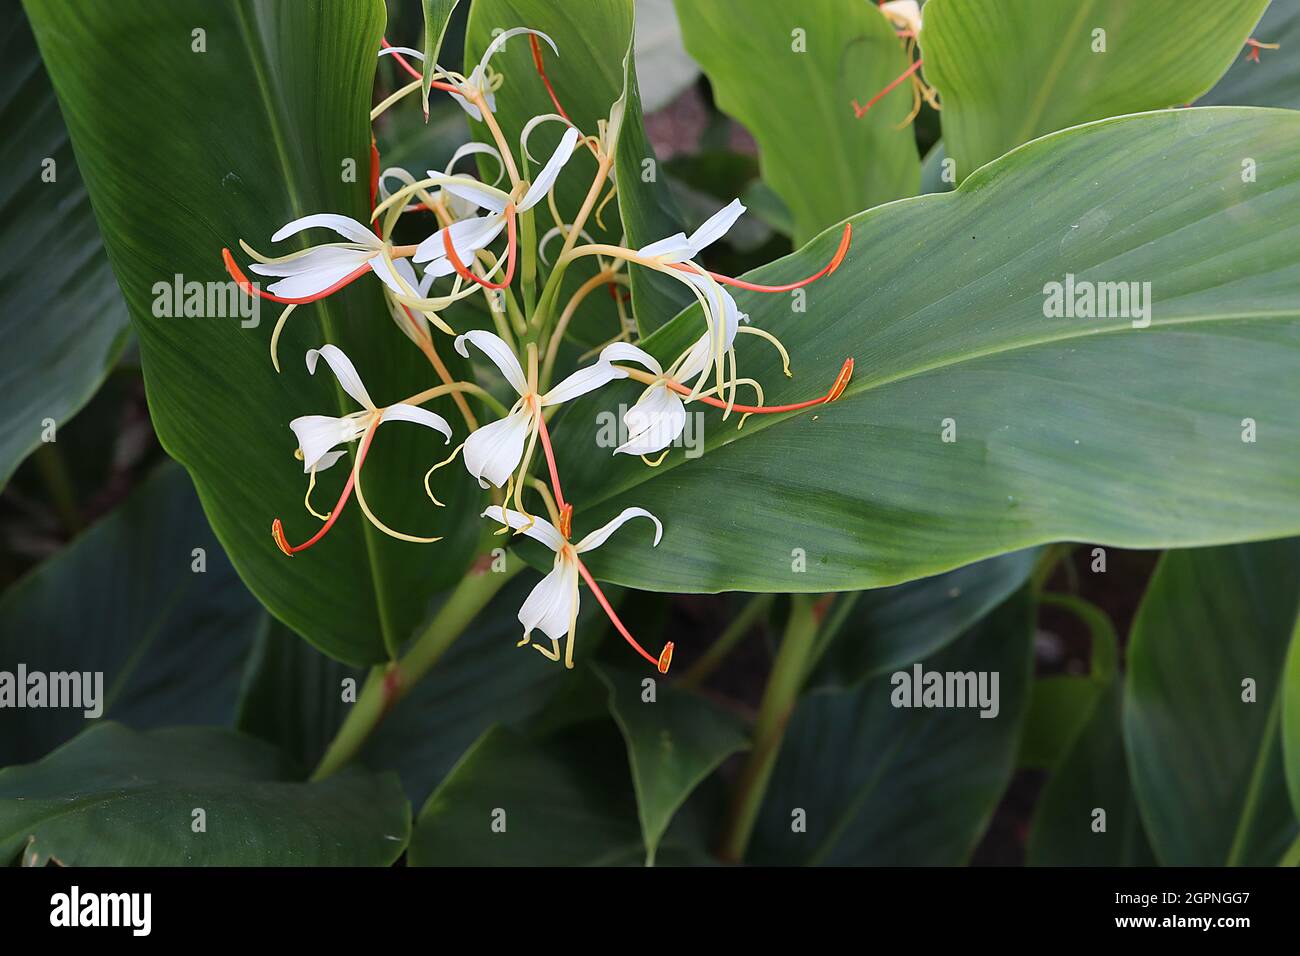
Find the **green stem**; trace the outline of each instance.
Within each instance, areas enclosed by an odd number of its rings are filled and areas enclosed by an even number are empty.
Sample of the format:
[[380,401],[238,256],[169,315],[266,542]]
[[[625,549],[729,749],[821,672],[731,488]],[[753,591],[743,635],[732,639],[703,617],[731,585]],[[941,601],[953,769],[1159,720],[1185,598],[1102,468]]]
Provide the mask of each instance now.
[[81,530],[83,523],[76,497],[75,489],[63,457],[53,442],[47,442],[40,445],[35,453],[34,458],[52,502],[67,532],[72,535]]
[[1278,862],[1277,866],[1282,867],[1293,867],[1300,866],[1300,836],[1298,836]]
[[520,253],[521,257],[521,286],[525,320],[530,319],[535,309],[536,301],[537,255],[536,227],[534,210],[530,209],[520,215],[521,231]]
[[1045,548],[1030,575],[1030,582],[1035,593],[1040,592],[1050,578],[1057,565],[1073,551],[1073,545],[1064,543],[1052,543]]
[[1269,710],[1265,732],[1257,751],[1256,758],[1243,807],[1225,865],[1231,867],[1243,865],[1248,839],[1254,826],[1264,794],[1269,761],[1278,736],[1281,714],[1282,694],[1280,690],[1275,696]]
[[758,618],[766,615],[773,601],[773,594],[758,594],[753,596],[701,657],[683,674],[677,683],[684,688],[697,687],[710,676],[750,630]]
[[372,668],[359,696],[311,777],[315,781],[330,776],[353,758],[374,729],[388,712],[435,664],[485,606],[524,565],[518,558],[508,555],[505,571],[471,571],[450,594],[429,625],[398,661]]
[[814,610],[815,595],[796,594],[791,596],[791,611],[779,651],[765,690],[753,731],[753,746],[737,784],[726,829],[718,854],[726,862],[738,863],[743,859],[778,755],[789,718],[807,675],[808,661],[818,629],[818,620]]

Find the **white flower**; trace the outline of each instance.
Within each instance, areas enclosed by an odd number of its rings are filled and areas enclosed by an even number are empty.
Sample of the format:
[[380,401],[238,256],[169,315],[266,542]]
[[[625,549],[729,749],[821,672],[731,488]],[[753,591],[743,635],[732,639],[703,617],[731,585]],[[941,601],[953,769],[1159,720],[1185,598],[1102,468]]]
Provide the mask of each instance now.
[[461,357],[468,357],[467,341],[475,345],[500,371],[510,385],[520,397],[506,417],[480,427],[471,434],[464,444],[464,459],[467,469],[484,489],[490,484],[502,487],[520,464],[526,442],[537,430],[541,409],[568,401],[594,390],[611,381],[627,377],[627,373],[602,361],[574,372],[543,395],[537,395],[530,386],[523,370],[508,344],[490,331],[474,330],[457,337],[454,344]]
[[[495,99],[487,73],[487,68],[492,57],[503,48],[506,42],[512,37],[527,34],[533,34],[544,40],[558,56],[558,49],[552,39],[541,31],[521,27],[507,30],[497,35],[488,46],[479,62],[460,87],[467,94],[471,91],[478,91],[486,101],[489,110],[495,113]],[[482,115],[479,107],[464,96],[456,93],[450,94],[475,121],[482,121]]]
[[677,263],[696,258],[702,250],[724,236],[747,209],[738,198],[713,215],[688,237],[683,233],[678,233],[645,246],[638,250],[638,255],[645,258],[654,258],[666,264]]
[[441,416],[422,408],[400,403],[381,409],[375,406],[352,363],[344,353],[335,346],[327,344],[318,349],[311,349],[305,354],[308,372],[314,375],[319,359],[324,358],[346,393],[363,407],[360,411],[343,416],[308,415],[296,418],[289,423],[298,440],[304,463],[304,472],[323,471],[337,462],[344,452],[334,450],[338,445],[357,440],[371,428],[385,421],[400,420],[413,422],[438,431],[449,441],[452,433],[451,427]]
[[880,5],[879,9],[895,26],[910,31],[914,35],[919,34],[922,24],[922,13],[917,0],[889,0]]
[[668,387],[663,379],[664,371],[659,361],[639,347],[626,343],[614,343],[602,350],[600,357],[602,362],[631,361],[640,364],[661,379],[646,388],[635,404],[625,412],[623,422],[629,438],[615,449],[615,454],[649,455],[669,447],[685,429],[686,415],[684,404],[680,396]]
[[279,262],[251,264],[250,268],[255,274],[284,278],[269,286],[267,292],[277,296],[293,299],[309,298],[324,292],[367,265],[395,292],[403,292],[384,259],[385,243],[363,224],[349,217],[333,214],[314,214],[291,221],[272,236],[272,242],[279,242],[308,228],[319,227],[331,229],[348,241],[341,244],[318,246]]
[[443,277],[455,271],[447,256],[444,235],[449,234],[458,259],[468,265],[476,252],[490,244],[506,226],[509,216],[532,208],[546,196],[574,151],[580,135],[576,128],[570,127],[564,134],[555,151],[533,181],[523,197],[511,211],[511,194],[468,177],[454,177],[429,171],[429,178],[437,180],[444,192],[457,196],[476,207],[488,210],[488,215],[461,220],[439,230],[419,244],[413,257],[415,263],[428,262],[425,273]]
[[[522,644],[529,642],[533,631],[540,630],[554,643],[567,637],[566,666],[572,666],[572,632],[579,608],[578,582],[580,573],[591,581],[577,555],[596,549],[601,545],[622,525],[636,517],[648,518],[655,526],[654,547],[659,544],[662,534],[662,524],[654,515],[642,508],[627,508],[611,521],[574,544],[566,540],[554,526],[544,519],[530,516],[494,505],[484,510],[483,515],[537,540],[556,553],[553,568],[532,590],[519,611],[518,618],[524,629]],[[558,650],[550,652],[538,645],[538,650],[555,660],[559,659]]]

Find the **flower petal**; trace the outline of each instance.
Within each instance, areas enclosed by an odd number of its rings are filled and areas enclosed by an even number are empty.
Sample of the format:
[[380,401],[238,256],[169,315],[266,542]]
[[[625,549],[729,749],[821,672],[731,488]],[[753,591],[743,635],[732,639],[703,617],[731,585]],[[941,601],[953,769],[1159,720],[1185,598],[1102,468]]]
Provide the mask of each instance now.
[[488,487],[484,480],[497,487],[503,487],[518,466],[522,457],[524,444],[532,425],[532,410],[525,409],[493,422],[481,426],[469,435],[464,444],[463,456],[468,472],[478,480],[481,487]]
[[503,159],[499,151],[493,146],[486,143],[472,141],[457,148],[444,168],[444,173],[450,175],[452,170],[460,159],[473,154],[484,154],[492,157],[498,162],[498,173],[493,182],[494,186],[505,174],[505,167]]
[[452,428],[443,417],[425,409],[403,403],[397,403],[386,408],[381,415],[380,422],[401,420],[423,425],[443,434],[448,443],[452,436]]
[[524,534],[543,544],[553,551],[558,552],[563,546],[565,542],[559,532],[550,522],[543,518],[525,515],[517,511],[494,505],[488,507],[480,516],[490,518],[515,530],[522,530]]
[[[394,292],[398,294],[406,294],[406,290],[402,288],[384,255],[381,253],[369,259],[367,263],[379,278]],[[394,260],[394,264],[403,260]]]
[[335,214],[313,214],[291,221],[272,235],[272,242],[278,242],[309,228],[318,227],[329,228],[350,241],[361,243],[373,248],[378,247],[380,240],[367,226],[349,217]]
[[685,233],[680,232],[671,236],[649,244],[637,250],[638,255],[649,258],[660,258],[669,263],[683,261],[691,258],[693,253],[692,245]]
[[311,349],[306,354],[306,363],[309,373],[314,376],[318,359],[323,357],[334,373],[342,388],[355,400],[364,407],[370,410],[375,410],[375,406],[363,384],[353,364],[343,352],[334,345],[327,344],[317,349]]
[[649,455],[669,447],[683,432],[686,422],[686,410],[681,398],[663,385],[653,387],[625,412],[623,422],[629,437],[624,443],[615,449],[615,454]]
[[502,49],[508,40],[516,36],[527,34],[534,34],[545,41],[559,57],[558,49],[552,39],[546,34],[538,30],[521,27],[506,30],[495,36],[486,49],[474,71],[475,74],[483,75],[491,58]]
[[627,378],[627,372],[601,360],[588,367],[575,371],[556,385],[539,399],[543,406],[557,405],[595,390],[612,381]]
[[532,590],[519,611],[518,618],[524,629],[525,637],[529,637],[535,629],[540,630],[553,640],[558,641],[566,636],[575,617],[579,601],[577,582],[578,570],[575,562],[557,557],[553,568]]
[[466,359],[469,355],[465,340],[475,345],[501,372],[509,384],[522,396],[528,393],[528,384],[523,370],[513,352],[505,341],[493,333],[483,330],[473,330],[455,338],[454,345],[456,352]]
[[605,525],[585,537],[575,545],[575,552],[583,553],[594,549],[602,545],[611,535],[615,531],[628,521],[637,517],[649,518],[655,524],[655,534],[653,546],[658,546],[662,535],[662,525],[658,518],[645,509],[637,507],[630,507],[624,509],[621,513]]
[[603,348],[599,357],[601,362],[629,361],[638,363],[657,375],[661,375],[663,371],[661,363],[653,356],[639,347],[626,342],[617,342]]
[[742,214],[746,213],[746,208],[738,199],[734,199],[731,203],[719,210],[691,234],[689,241],[693,251],[692,259],[702,250],[725,235]]
[[441,175],[430,170],[428,174],[430,179],[441,179],[441,188],[477,206],[488,210],[493,213],[502,213],[509,201],[509,194],[489,185],[473,180],[468,177],[445,178]]
[[347,263],[351,272],[374,253],[372,249],[359,250],[354,248],[331,246],[320,246],[306,251],[301,255],[279,262],[264,263],[254,262],[249,265],[249,270],[261,276],[284,277],[292,276]]
[[423,52],[407,47],[390,46],[381,48],[378,54],[381,57],[385,55],[402,55],[408,57],[412,57],[418,60],[423,61],[425,57]]
[[[316,470],[318,474],[331,467],[346,455],[346,451],[339,450],[337,451],[330,451],[321,456],[316,465]],[[309,472],[310,468],[305,466],[304,473]]]
[[319,471],[334,463],[335,459],[325,462],[334,446],[356,439],[359,435],[357,420],[350,417],[336,417],[317,415],[308,415],[293,419],[289,424],[297,439],[304,459],[304,472],[310,472],[314,466]]
[[545,197],[574,151],[580,134],[576,128],[570,126],[563,135],[555,151],[533,181],[518,207],[519,211],[526,211],[539,202]]
[[[464,219],[436,232],[420,243],[413,257],[415,262],[435,262],[446,257],[444,234],[449,231],[457,256],[463,264],[468,265],[478,250],[484,248],[495,239],[505,225],[504,216],[494,215]],[[449,274],[453,269],[449,266],[441,274]]]
[[[269,285],[266,290],[271,294],[287,298],[307,298],[323,292],[354,272],[366,263],[366,258],[373,254],[368,250],[341,250],[352,254],[349,258],[340,257],[322,265],[290,273],[288,277]],[[318,263],[324,260],[316,259]]]

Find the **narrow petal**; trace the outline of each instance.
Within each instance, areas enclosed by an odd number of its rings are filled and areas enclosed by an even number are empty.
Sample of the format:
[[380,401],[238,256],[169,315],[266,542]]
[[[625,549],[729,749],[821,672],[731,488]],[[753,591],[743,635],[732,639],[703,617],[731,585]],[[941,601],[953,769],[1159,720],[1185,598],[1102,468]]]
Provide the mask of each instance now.
[[[406,294],[406,290],[401,286],[383,254],[382,253],[369,259],[368,264],[378,277],[394,292],[398,294]],[[405,260],[394,260],[394,264],[399,261]]]
[[550,522],[543,518],[525,515],[517,511],[494,505],[488,507],[480,516],[489,518],[516,530],[522,530],[525,535],[538,541],[557,553],[563,546],[565,542],[561,534]]
[[653,387],[624,414],[623,422],[629,437],[627,441],[615,449],[615,454],[650,455],[669,447],[683,432],[686,422],[686,410],[680,397],[665,386],[659,385]]
[[319,471],[333,463],[333,459],[326,464],[324,460],[337,445],[354,440],[359,434],[356,419],[349,417],[336,417],[317,415],[308,415],[293,419],[289,424],[295,435],[303,455],[305,473],[316,467]]
[[575,545],[575,552],[582,553],[593,550],[603,544],[611,535],[615,531],[628,521],[637,517],[647,518],[655,524],[655,534],[653,546],[658,546],[662,535],[662,525],[658,518],[645,509],[637,507],[630,507],[624,509],[621,513],[605,525],[585,537]]
[[469,353],[465,341],[472,343],[499,369],[509,384],[522,396],[528,393],[528,384],[523,370],[513,352],[505,341],[493,333],[482,330],[473,330],[455,338],[454,345],[456,350],[462,357],[469,358]]
[[289,222],[272,236],[272,242],[278,242],[309,228],[318,227],[329,228],[350,241],[361,243],[376,248],[380,241],[373,231],[363,224],[349,217],[335,214],[314,214]]
[[556,405],[569,401],[601,387],[609,382],[627,377],[627,372],[601,360],[588,367],[575,371],[541,397],[541,405],[546,406]]
[[443,170],[448,176],[459,160],[473,154],[481,154],[488,155],[494,158],[498,165],[498,173],[493,182],[494,186],[505,175],[505,167],[503,159],[499,151],[493,146],[483,142],[472,141],[457,148]]
[[527,638],[535,630],[540,630],[553,640],[558,641],[565,637],[575,616],[579,599],[577,584],[578,569],[573,561],[557,557],[553,568],[533,589],[521,607],[518,616]]
[[355,400],[367,409],[374,410],[375,406],[363,384],[353,364],[343,352],[334,345],[327,344],[317,349],[311,349],[306,354],[306,363],[309,373],[315,375],[318,359],[323,357],[334,373],[343,389]]
[[423,278],[419,278],[409,260],[405,258],[394,260],[394,266],[399,276],[421,297],[426,297],[434,277],[427,275]]
[[725,235],[740,217],[746,212],[746,208],[738,199],[734,199],[731,203],[719,210],[691,234],[689,241],[693,251],[692,259],[703,249]]
[[468,264],[476,252],[492,242],[505,226],[504,216],[494,215],[464,219],[436,232],[420,243],[413,257],[415,262],[437,261],[446,257],[444,233],[449,232],[457,255],[463,264]]
[[368,251],[347,250],[355,258],[345,259],[341,257],[327,265],[292,273],[288,277],[269,285],[266,290],[272,294],[286,298],[307,298],[325,291],[361,267],[372,253]]
[[638,250],[638,255],[648,258],[661,258],[666,262],[680,262],[692,258],[693,251],[690,241],[684,233],[679,232],[671,236],[646,245]]
[[659,376],[663,373],[662,365],[656,358],[637,346],[623,342],[616,342],[604,348],[600,354],[600,361],[605,362],[627,361],[639,363],[648,370]]
[[459,93],[451,92],[449,94],[462,108],[470,117],[476,121],[482,121],[482,115],[477,105],[476,105]]
[[555,151],[533,181],[518,207],[520,211],[526,211],[539,202],[545,197],[574,151],[580,134],[576,128],[570,127],[563,135]]
[[503,487],[518,466],[522,457],[524,444],[532,424],[532,411],[524,410],[482,426],[469,435],[464,444],[463,457],[467,469],[479,482],[480,486],[486,488],[485,480],[497,487]]
[[485,183],[481,183],[466,176],[451,178],[434,171],[427,171],[428,178],[438,180],[441,188],[481,208],[486,209],[493,213],[502,213],[509,202],[509,194]]
[[[316,465],[316,471],[319,473],[324,471],[331,467],[347,454],[342,450],[337,451],[330,451],[321,456]],[[310,472],[311,468],[304,464],[304,473]]]
[[401,420],[416,423],[432,429],[444,435],[448,443],[452,436],[452,429],[448,422],[441,416],[422,408],[402,403],[397,403],[386,408],[380,418],[380,422]]
[[531,34],[535,35],[544,40],[558,56],[559,52],[553,40],[546,34],[540,31],[523,27],[506,30],[495,36],[486,49],[474,71],[474,74],[483,75],[491,58],[502,49],[508,40],[516,36]]
[[380,49],[378,56],[401,54],[401,55],[423,61],[425,57],[423,52],[407,47],[389,46]]
[[352,271],[373,254],[373,250],[331,246],[321,246],[310,250],[299,256],[282,262],[263,263],[257,262],[250,263],[248,269],[258,275],[274,277],[289,277],[319,269],[348,264],[348,271]]

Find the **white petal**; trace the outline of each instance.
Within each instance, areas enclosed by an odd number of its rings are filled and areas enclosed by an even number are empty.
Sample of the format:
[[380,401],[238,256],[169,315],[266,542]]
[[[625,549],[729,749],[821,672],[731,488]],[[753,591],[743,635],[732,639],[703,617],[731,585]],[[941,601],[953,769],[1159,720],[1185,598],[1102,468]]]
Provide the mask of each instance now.
[[[443,189],[456,195],[477,206],[498,214],[503,212],[509,201],[509,195],[491,186],[471,180],[467,177],[462,177],[455,180],[446,180],[441,184]],[[430,178],[436,178],[438,174],[430,172]]]
[[[436,261],[446,257],[444,233],[450,232],[453,245],[462,264],[468,265],[476,252],[491,243],[505,226],[505,219],[498,214],[461,220],[440,230],[419,244],[413,257],[416,262]],[[453,270],[449,266],[445,274]]]
[[611,534],[628,521],[637,517],[649,518],[655,524],[655,535],[653,545],[658,546],[662,535],[662,525],[658,518],[645,509],[637,507],[630,507],[624,509],[621,513],[605,525],[585,537],[575,545],[575,552],[582,553],[595,549],[600,546],[609,538]]
[[481,426],[468,436],[464,444],[463,457],[467,469],[479,482],[480,486],[486,488],[485,480],[497,487],[503,487],[518,466],[522,457],[524,444],[532,425],[532,415],[530,410],[522,410],[499,420]]
[[502,509],[501,506],[493,505],[488,507],[480,516],[489,518],[516,530],[527,529],[522,532],[543,544],[553,551],[558,552],[565,543],[558,530],[545,519],[534,516],[528,516],[510,509]]
[[422,408],[402,403],[398,403],[385,408],[379,422],[401,420],[423,425],[443,434],[448,443],[452,436],[452,429],[448,422],[441,416]]
[[335,214],[314,214],[291,221],[275,233],[272,237],[272,242],[278,242],[306,229],[316,227],[329,228],[350,241],[361,243],[373,248],[378,246],[380,241],[373,231],[363,224],[349,217]]
[[373,254],[373,250],[328,246],[321,246],[310,250],[299,256],[282,262],[264,263],[254,262],[249,265],[249,269],[258,275],[278,277],[288,277],[347,263],[351,272]]
[[546,34],[540,31],[522,27],[506,30],[495,36],[483,54],[470,79],[476,74],[482,77],[491,58],[502,49],[507,41],[516,36],[527,34],[532,34],[544,39],[558,57],[558,49],[552,39]]
[[482,121],[482,115],[477,105],[471,102],[459,93],[451,92],[449,95],[461,106],[470,117],[476,121]]
[[353,364],[341,350],[333,345],[328,344],[316,349],[311,349],[306,354],[306,365],[310,374],[315,375],[318,358],[324,358],[347,394],[367,409],[374,410],[375,406],[363,384]]
[[553,640],[561,640],[568,634],[571,623],[575,617],[579,601],[577,583],[578,570],[574,561],[557,558],[552,570],[535,586],[521,607],[518,616],[527,638],[536,629],[540,630]]
[[686,411],[681,398],[665,386],[661,385],[650,388],[641,399],[625,412],[623,422],[629,439],[614,450],[616,454],[650,455],[669,447],[683,432],[686,422]]
[[546,195],[573,153],[580,134],[576,128],[570,127],[564,134],[555,151],[533,181],[518,207],[519,211],[526,211],[543,199]]
[[462,357],[469,358],[466,340],[475,345],[501,372],[509,384],[522,396],[528,393],[528,384],[523,370],[513,352],[505,341],[493,333],[482,330],[473,330],[455,338],[454,345],[456,350]]
[[[368,260],[368,264],[378,277],[394,292],[398,294],[408,294],[398,281],[382,252]],[[393,263],[404,261],[400,259]]]
[[704,222],[690,237],[689,241],[693,251],[692,259],[703,249],[725,235],[747,208],[736,198]]
[[331,450],[338,445],[355,439],[358,434],[357,420],[349,417],[336,417],[316,415],[294,418],[289,424],[296,437],[304,458],[304,472],[308,472],[314,467],[321,471],[336,461],[324,462]]
[[425,57],[423,52],[407,47],[388,46],[380,49],[378,56],[391,55],[401,55],[414,58],[423,61]]
[[291,299],[308,298],[320,294],[333,286],[365,265],[366,259],[371,253],[367,251],[347,250],[354,258],[339,258],[328,264],[302,271],[293,273],[288,277],[269,285],[266,290],[274,295]]
[[688,238],[684,233],[680,232],[671,236],[649,244],[638,250],[638,255],[649,258],[662,258],[666,262],[680,262],[692,257],[692,247]]
[[505,167],[503,159],[500,153],[495,147],[485,143],[477,142],[469,142],[456,149],[451,158],[445,167],[444,172],[449,175],[456,164],[460,159],[473,154],[484,154],[492,156],[498,162],[498,174],[493,183],[499,182],[505,173]]
[[418,278],[410,260],[405,258],[394,260],[394,266],[399,276],[421,297],[427,296],[428,290],[432,283],[434,277],[426,275],[423,279]]
[[662,365],[656,358],[637,346],[623,342],[616,342],[604,348],[600,354],[600,361],[605,362],[629,361],[638,363],[657,375],[661,375],[663,371]]
[[617,368],[604,361],[598,361],[592,365],[574,372],[541,397],[541,405],[546,406],[557,405],[574,399],[582,395],[595,390],[612,381],[626,378],[628,373],[624,370]]
[[[316,465],[316,470],[318,474],[331,467],[346,455],[346,451],[340,450],[338,451],[330,451],[321,456]],[[304,464],[304,473],[311,471],[310,467]]]

